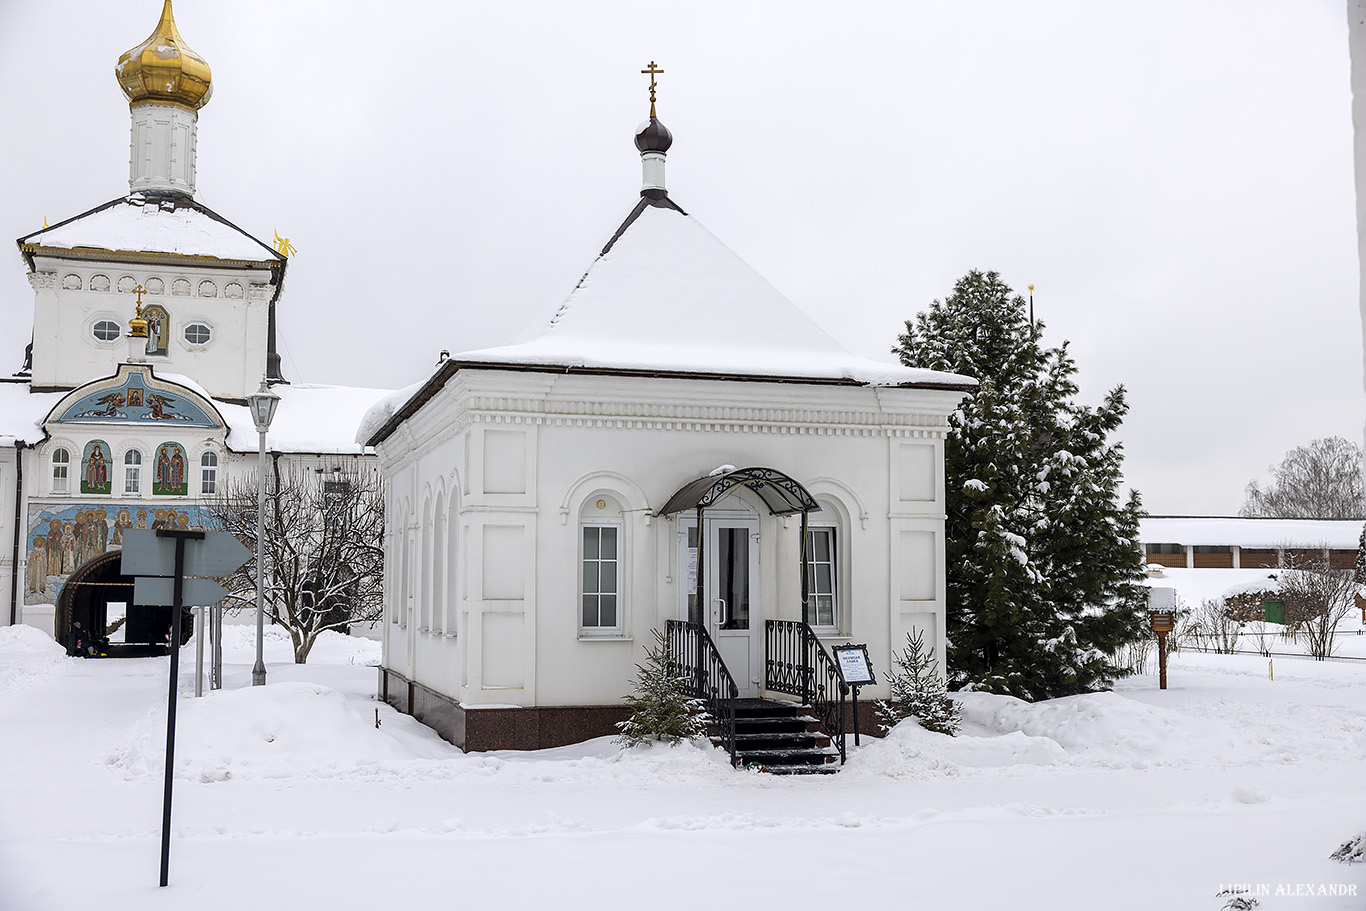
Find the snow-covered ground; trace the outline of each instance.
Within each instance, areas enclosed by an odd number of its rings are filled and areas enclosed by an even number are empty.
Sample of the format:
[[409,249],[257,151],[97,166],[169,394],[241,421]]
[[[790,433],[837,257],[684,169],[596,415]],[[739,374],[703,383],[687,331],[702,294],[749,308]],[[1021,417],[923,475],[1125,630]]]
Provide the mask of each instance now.
[[283,640],[268,643],[269,684],[250,688],[251,630],[227,628],[225,690],[193,698],[193,646],[182,653],[170,886],[157,888],[168,659],[69,660],[51,640],[27,627],[0,628],[0,908],[30,911],[63,909],[524,908],[696,908],[852,906],[939,909],[1223,909],[1228,883],[1260,889],[1258,909],[1360,909],[1366,906],[1366,865],[1340,866],[1327,855],[1366,823],[1366,666],[1286,661],[1269,681],[1262,659],[1182,653],[1171,664],[1171,689],[1162,693],[1151,676],[1124,681],[1116,691],[1031,705],[1007,698],[965,693],[966,728],[956,740],[903,726],[885,741],[864,741],[840,775],[816,778],[782,778],[731,770],[716,751],[695,746],[619,749],[606,739],[542,753],[461,754],[419,724],[374,701],[376,644],[333,635],[318,644],[308,666],[293,666]]

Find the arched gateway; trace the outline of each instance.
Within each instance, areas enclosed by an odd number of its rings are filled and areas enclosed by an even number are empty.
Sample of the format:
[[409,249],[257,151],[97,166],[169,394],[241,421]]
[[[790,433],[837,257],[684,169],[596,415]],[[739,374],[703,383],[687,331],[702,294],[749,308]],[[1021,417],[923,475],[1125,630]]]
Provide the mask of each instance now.
[[[70,631],[73,620],[78,620],[99,639],[110,637],[116,639],[100,649],[107,657],[134,657],[165,653],[170,627],[171,612],[169,608],[133,606],[134,578],[121,574],[121,552],[112,552],[98,556],[79,567],[63,584],[56,604],[55,630],[58,641],[71,648]],[[184,608],[181,629],[181,644],[187,642],[193,633],[192,612]],[[121,611],[125,620],[116,630],[110,630]]]

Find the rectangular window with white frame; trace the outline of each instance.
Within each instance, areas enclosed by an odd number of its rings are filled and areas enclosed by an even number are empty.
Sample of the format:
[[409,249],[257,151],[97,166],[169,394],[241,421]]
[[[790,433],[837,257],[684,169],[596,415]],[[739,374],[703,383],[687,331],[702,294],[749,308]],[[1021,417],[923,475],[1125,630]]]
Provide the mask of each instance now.
[[808,529],[809,622],[812,627],[833,629],[839,627],[836,528],[816,526]]
[[585,635],[612,635],[621,630],[621,612],[620,595],[621,567],[620,550],[621,528],[616,525],[582,525],[581,529],[580,594],[581,616],[581,629]]

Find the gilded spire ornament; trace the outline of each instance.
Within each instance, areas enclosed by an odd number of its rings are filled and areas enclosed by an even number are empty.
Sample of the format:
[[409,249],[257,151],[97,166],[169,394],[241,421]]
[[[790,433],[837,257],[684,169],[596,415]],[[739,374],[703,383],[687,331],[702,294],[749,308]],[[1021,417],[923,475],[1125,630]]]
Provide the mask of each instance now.
[[197,111],[209,101],[211,94],[211,71],[206,61],[189,47],[179,33],[173,17],[171,0],[166,0],[160,19],[153,33],[146,41],[124,53],[116,66],[116,77],[130,103],[151,102],[176,105]]
[[277,229],[274,233],[274,246],[276,251],[280,254],[286,257],[293,257],[297,252],[297,248],[291,243],[287,237],[283,238],[280,236]]
[[129,338],[147,338],[148,321],[142,318],[142,296],[146,291],[139,283],[135,290],[137,295],[135,316],[129,322]]
[[654,77],[665,72],[661,69],[657,68],[656,63],[652,60],[646,69],[640,71],[641,73],[650,75],[651,81],[649,86],[651,107],[650,110],[650,117],[656,117],[656,97],[657,81]]

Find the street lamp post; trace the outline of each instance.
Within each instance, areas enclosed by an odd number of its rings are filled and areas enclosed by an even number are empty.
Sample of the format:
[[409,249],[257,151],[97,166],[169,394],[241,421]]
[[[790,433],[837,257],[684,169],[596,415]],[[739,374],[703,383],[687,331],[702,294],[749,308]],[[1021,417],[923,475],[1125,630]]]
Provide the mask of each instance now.
[[256,553],[256,594],[257,606],[256,629],[256,655],[252,675],[252,686],[265,684],[266,670],[263,657],[264,580],[265,565],[264,552],[265,475],[266,471],[266,436],[281,397],[269,390],[267,382],[263,377],[259,391],[248,397],[249,408],[259,437],[258,462],[258,503]]

